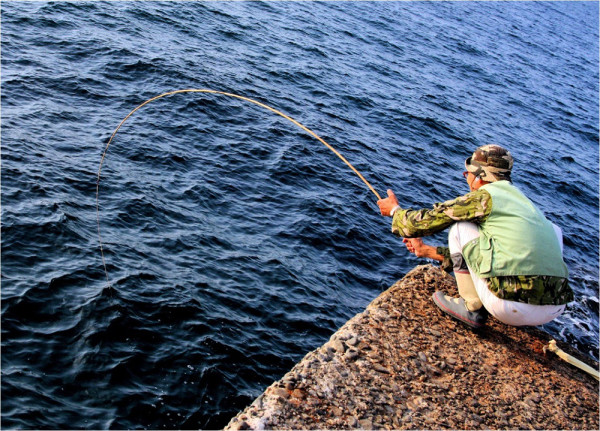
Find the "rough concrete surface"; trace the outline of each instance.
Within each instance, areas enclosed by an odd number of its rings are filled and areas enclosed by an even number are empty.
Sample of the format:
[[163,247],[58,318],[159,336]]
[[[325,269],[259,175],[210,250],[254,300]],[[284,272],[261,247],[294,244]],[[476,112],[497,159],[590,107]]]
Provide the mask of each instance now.
[[[274,383],[250,406],[231,420],[226,429],[512,429],[599,429],[599,410],[598,381],[543,349],[552,338],[536,328],[518,328],[507,326],[490,317],[484,330],[475,331],[441,313],[430,299],[434,291],[441,290],[457,296],[455,280],[430,264],[416,268],[373,301],[363,313],[358,314],[337,331],[325,345],[310,353],[279,381]],[[597,369],[599,364],[558,342],[559,347]]]

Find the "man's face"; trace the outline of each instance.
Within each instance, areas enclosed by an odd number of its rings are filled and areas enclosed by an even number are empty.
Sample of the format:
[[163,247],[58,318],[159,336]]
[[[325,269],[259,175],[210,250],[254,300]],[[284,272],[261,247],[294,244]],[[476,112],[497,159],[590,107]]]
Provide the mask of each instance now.
[[473,186],[476,178],[474,174],[470,172],[466,172],[466,175],[464,174],[466,180],[469,187],[470,191],[472,191],[476,190]]

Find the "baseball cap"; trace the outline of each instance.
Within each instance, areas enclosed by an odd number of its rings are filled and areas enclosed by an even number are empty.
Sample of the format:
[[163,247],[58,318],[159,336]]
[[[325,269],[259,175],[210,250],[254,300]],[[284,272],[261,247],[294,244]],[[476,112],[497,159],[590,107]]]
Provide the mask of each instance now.
[[476,176],[479,176],[483,181],[492,182],[503,180],[510,180],[510,176],[513,165],[513,158],[509,151],[498,145],[489,144],[480,147],[476,149],[472,156],[465,160],[465,167],[467,171],[472,173]]

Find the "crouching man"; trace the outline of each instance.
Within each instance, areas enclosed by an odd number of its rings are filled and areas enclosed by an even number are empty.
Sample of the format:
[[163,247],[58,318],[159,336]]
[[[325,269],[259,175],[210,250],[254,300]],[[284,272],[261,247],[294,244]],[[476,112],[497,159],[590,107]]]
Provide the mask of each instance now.
[[[562,234],[522,192],[511,183],[512,155],[505,149],[496,145],[487,145],[479,148],[466,160],[463,174],[470,189],[469,193],[453,200],[434,204],[432,209],[402,209],[392,190],[388,190],[388,197],[378,201],[382,216],[392,216],[392,233],[402,237],[409,251],[420,257],[426,257],[441,261],[444,269],[454,271],[460,297],[452,298],[439,291],[433,295],[433,301],[442,311],[472,327],[479,328],[485,324],[488,313],[504,323],[515,326],[540,325],[550,321],[562,314],[567,303],[573,300],[573,294],[568,282],[568,271],[562,257]],[[423,242],[421,238],[449,228],[448,247],[434,247]]]

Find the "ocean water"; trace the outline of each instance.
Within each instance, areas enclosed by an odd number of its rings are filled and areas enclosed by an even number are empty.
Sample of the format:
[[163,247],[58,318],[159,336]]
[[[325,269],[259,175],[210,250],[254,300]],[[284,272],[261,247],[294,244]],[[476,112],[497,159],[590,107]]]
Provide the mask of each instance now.
[[[104,274],[96,228],[96,178],[104,146],[119,123],[135,106],[160,93],[187,88],[207,88],[239,94],[273,106],[308,126],[342,153],[382,195],[392,187],[403,206],[418,208],[468,192],[462,176],[463,160],[479,145],[496,142],[509,148],[515,158],[514,181],[565,232],[565,255],[576,297],[563,316],[543,329],[598,360],[598,191],[599,187],[598,96],[598,2],[1,2],[1,42],[2,366],[2,427],[29,429],[174,429],[219,428],[368,303],[422,260],[411,256],[390,232],[389,219],[379,216],[375,196],[332,152],[297,126],[256,105],[225,96],[187,93],[161,98],[140,109],[123,125],[108,151],[99,185],[100,223],[109,279]],[[444,233],[429,240],[443,245]]]

